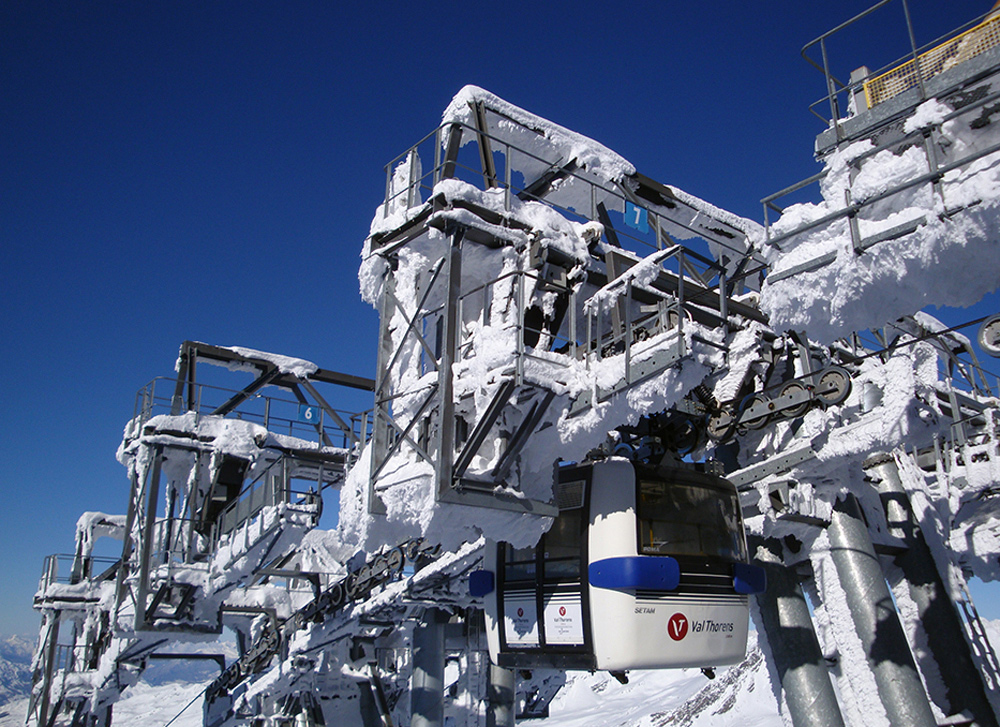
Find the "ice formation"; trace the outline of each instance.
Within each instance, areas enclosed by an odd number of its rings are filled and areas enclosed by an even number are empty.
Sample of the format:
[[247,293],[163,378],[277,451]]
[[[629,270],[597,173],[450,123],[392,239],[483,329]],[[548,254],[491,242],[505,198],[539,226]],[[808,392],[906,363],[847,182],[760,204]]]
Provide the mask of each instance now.
[[871,140],[858,141],[832,153],[825,160],[821,184],[822,202],[791,205],[770,228],[770,238],[757,242],[770,271],[761,291],[761,306],[777,329],[806,329],[818,341],[831,342],[851,331],[881,326],[884,322],[915,313],[929,305],[968,308],[997,287],[1000,276],[1000,250],[994,231],[1000,210],[1000,151],[991,149],[996,139],[990,124],[978,125],[958,115],[960,98],[949,104],[930,98],[906,122],[904,129],[908,143],[903,150],[879,147]]

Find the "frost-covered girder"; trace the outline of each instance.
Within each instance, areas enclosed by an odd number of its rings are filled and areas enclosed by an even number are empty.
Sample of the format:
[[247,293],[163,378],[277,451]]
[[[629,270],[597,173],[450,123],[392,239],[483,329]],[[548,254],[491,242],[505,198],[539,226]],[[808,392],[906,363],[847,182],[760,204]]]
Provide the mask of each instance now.
[[[149,659],[184,657],[186,652],[173,647],[219,634],[225,621],[235,629],[247,628],[261,609],[251,605],[262,588],[286,602],[311,597],[319,587],[318,574],[301,569],[297,550],[305,534],[318,524],[323,489],[341,485],[354,447],[366,438],[365,416],[334,409],[318,388],[330,384],[370,390],[372,381],[328,371],[306,361],[253,350],[188,342],[182,347],[177,378],[168,380],[169,396],[159,395],[156,381],[140,393],[134,418],[127,426],[119,456],[128,469],[131,483],[127,516],[85,513],[77,527],[77,554],[48,560],[36,603],[44,618],[29,720],[45,725],[107,724],[111,706],[122,690],[137,680]],[[254,373],[254,382],[237,392],[209,386],[195,378],[198,360]],[[96,538],[110,536],[122,540],[122,558],[106,565],[91,556]],[[275,577],[312,585],[312,589],[276,589],[265,583]],[[292,391],[293,398],[273,394],[275,386]],[[331,446],[334,436],[344,446]]]
[[[175,415],[195,409],[200,405],[196,395],[196,364],[200,361],[233,369],[253,371],[255,376],[254,380],[209,412],[220,417],[228,415],[266,386],[274,386],[290,390],[302,405],[313,403],[321,408],[326,417],[354,443],[361,443],[357,433],[325,399],[315,386],[314,382],[330,384],[368,391],[374,391],[374,381],[368,378],[322,369],[308,361],[239,347],[221,347],[199,342],[185,341],[181,346],[176,366],[178,375],[170,411]],[[313,423],[328,446],[332,444],[317,422]],[[314,399],[309,401],[302,389]]]
[[[373,229],[370,244],[373,251],[404,243],[415,235],[441,201],[433,192],[440,180],[455,178],[475,184],[479,189],[502,191],[508,211],[512,200],[541,202],[578,219],[606,222],[608,210],[624,214],[628,206],[643,210],[642,234],[625,220],[616,232],[633,244],[669,245],[672,237],[682,241],[698,237],[709,247],[705,250],[724,266],[732,282],[756,287],[751,278],[761,266],[746,264],[754,256],[751,241],[760,231],[756,223],[721,210],[675,187],[665,185],[636,171],[631,163],[596,142],[517,107],[480,88],[468,86],[457,95],[443,115],[441,126],[386,167],[386,197],[382,211],[384,222]],[[474,142],[477,152],[467,160],[462,157],[462,146]],[[497,169],[497,156],[504,163],[502,172]],[[397,211],[410,210],[396,222]],[[425,168],[432,158],[432,169]]]

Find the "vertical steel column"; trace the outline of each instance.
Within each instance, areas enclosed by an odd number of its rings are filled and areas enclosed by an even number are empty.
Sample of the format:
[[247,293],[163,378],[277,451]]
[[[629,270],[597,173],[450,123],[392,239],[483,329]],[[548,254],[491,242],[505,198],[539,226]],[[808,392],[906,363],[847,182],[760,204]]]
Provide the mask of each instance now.
[[116,576],[115,597],[115,605],[112,614],[112,618],[117,617],[119,609],[124,601],[124,597],[127,584],[128,566],[134,552],[134,546],[132,532],[137,516],[137,512],[141,505],[139,491],[140,487],[134,466],[133,466],[130,479],[130,498],[122,542],[122,554]]
[[758,563],[765,569],[767,576],[767,590],[756,597],[758,609],[774,667],[777,672],[794,727],[844,727],[844,722],[829,673],[816,636],[806,600],[798,580],[792,570],[784,565],[781,558],[781,545],[775,541],[758,539],[750,540],[751,550],[756,549]]
[[146,507],[145,520],[142,525],[142,536],[138,584],[135,611],[135,627],[138,631],[146,626],[146,604],[149,588],[149,575],[151,563],[153,542],[155,535],[156,511],[159,492],[159,484],[163,449],[162,445],[157,445],[154,450],[152,468],[148,475],[145,490]]
[[443,701],[445,650],[445,626],[447,618],[446,614],[438,609],[430,608],[424,611],[424,621],[413,629],[412,639],[411,716],[411,727],[443,727]]
[[895,557],[894,561],[904,576],[911,598],[916,606],[928,646],[938,667],[948,703],[942,706],[949,715],[969,711],[979,727],[998,727],[998,719],[989,701],[982,676],[971,654],[963,626],[920,527],[913,513],[910,500],[901,480],[896,462],[889,456],[866,463],[866,472],[879,481],[878,485],[890,533],[906,542],[907,550]]
[[386,727],[379,712],[374,694],[373,685],[367,681],[358,681],[359,697],[359,705],[363,727]]
[[828,531],[832,557],[851,612],[857,634],[862,643],[882,701],[891,724],[912,727],[936,727],[936,722],[911,654],[859,505],[853,494],[847,493],[834,507]]
[[458,330],[462,323],[458,315],[460,299],[462,264],[462,241],[465,233],[460,227],[452,231],[448,254],[446,287],[447,295],[443,312],[444,327],[442,345],[438,367],[439,425],[438,440],[439,444],[436,471],[437,484],[436,492],[439,497],[452,489],[452,477],[455,441],[455,430],[453,365],[457,357]]
[[514,727],[515,721],[515,674],[513,670],[489,664],[489,676],[486,717],[486,727]]
[[60,621],[60,614],[59,610],[53,610],[48,615],[44,646],[39,647],[43,650],[44,658],[42,673],[42,687],[40,697],[40,704],[38,708],[38,727],[45,727],[55,720],[49,720],[49,711],[55,659],[57,650]]
[[111,727],[113,715],[113,705],[109,705],[97,716],[96,727]]
[[368,491],[368,512],[374,514],[386,514],[386,509],[375,489],[375,474],[380,470],[389,451],[391,391],[391,379],[389,367],[394,355],[392,335],[393,329],[391,323],[394,312],[393,301],[394,297],[396,260],[391,258],[387,260],[387,268],[384,279],[379,312],[379,343],[378,347],[372,420],[370,471]]

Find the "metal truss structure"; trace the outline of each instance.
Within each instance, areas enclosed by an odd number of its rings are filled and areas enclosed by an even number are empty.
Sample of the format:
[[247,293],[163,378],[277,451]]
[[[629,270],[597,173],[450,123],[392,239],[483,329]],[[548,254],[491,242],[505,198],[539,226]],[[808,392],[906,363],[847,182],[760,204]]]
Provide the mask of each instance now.
[[[323,493],[362,467],[367,514],[392,516],[396,489],[422,482],[435,509],[467,506],[542,520],[559,511],[537,455],[573,422],[589,421],[563,443],[566,459],[626,453],[644,459],[715,458],[740,490],[753,549],[770,582],[752,609],[779,700],[795,727],[878,724],[996,726],[1000,712],[1000,667],[965,585],[971,574],[998,579],[996,553],[976,543],[1000,519],[1000,405],[967,338],[918,314],[821,346],[804,331],[776,331],[757,304],[761,285],[819,270],[834,260],[824,255],[772,275],[752,225],[625,166],[608,171],[611,152],[482,92],[460,98],[437,129],[386,166],[386,196],[364,254],[381,320],[374,380],[334,373],[295,358],[188,342],[182,346],[175,377],[142,390],[120,454],[132,480],[126,515],[81,518],[75,555],[48,559],[35,604],[43,616],[28,725],[109,725],[112,704],[152,658],[196,656],[165,649],[233,629],[241,652],[205,690],[204,719],[211,726],[329,724],[500,725],[543,714],[565,677],[556,673],[517,674],[487,663],[479,606],[466,582],[482,558],[482,542],[442,548],[446,533],[417,532],[355,552],[334,553],[307,544],[322,509]],[[834,122],[816,141],[822,155],[867,138],[876,146],[856,162],[922,145],[928,172],[782,235],[772,234],[767,216],[780,198],[821,180],[819,175],[765,199],[764,244],[775,248],[813,228],[847,219],[857,256],[913,232],[916,219],[874,237],[861,237],[856,219],[920,184],[937,191],[943,175],[1000,150],[1000,141],[940,165],[936,160],[941,123],[908,133],[902,125],[919,103],[937,97],[957,107],[946,120],[988,129],[999,92],[1000,48],[978,47],[974,55],[924,76],[921,48],[912,48],[914,83],[892,95],[873,84],[885,73],[859,73],[843,85],[822,65]],[[198,362],[252,371],[250,384],[228,392],[197,382]],[[373,411],[353,416],[332,407],[319,385],[372,390]],[[122,558],[103,564],[91,554],[100,535],[122,539]],[[662,384],[656,408],[629,396]],[[938,367],[932,383],[915,374],[918,359]],[[885,446],[874,455],[851,444],[865,436]],[[959,218],[977,205],[944,206],[944,218]],[[856,113],[841,120],[839,98],[851,96]],[[268,386],[290,392],[291,400],[261,394]],[[850,660],[869,664],[863,676],[844,667]],[[889,391],[899,370],[910,390]],[[882,427],[893,416],[907,427]]]
[[[222,631],[224,622],[248,640],[246,629],[261,609],[244,610],[226,601],[230,593],[282,578],[309,597],[320,587],[319,576],[297,568],[295,550],[303,535],[318,524],[324,489],[342,480],[354,445],[366,437],[364,420],[333,409],[317,387],[335,385],[372,390],[372,381],[320,369],[283,357],[186,341],[179,352],[177,380],[157,379],[140,392],[121,452],[132,482],[126,517],[87,513],[78,525],[76,554],[48,557],[35,604],[43,619],[28,719],[33,724],[110,724],[112,704],[124,688],[136,681],[151,658],[207,658],[167,648],[173,643],[195,642]],[[197,382],[195,374],[199,361],[254,372],[252,383],[233,392]],[[99,536],[122,540],[122,557],[107,563],[91,554]],[[292,392],[294,399],[259,394],[266,385]]]

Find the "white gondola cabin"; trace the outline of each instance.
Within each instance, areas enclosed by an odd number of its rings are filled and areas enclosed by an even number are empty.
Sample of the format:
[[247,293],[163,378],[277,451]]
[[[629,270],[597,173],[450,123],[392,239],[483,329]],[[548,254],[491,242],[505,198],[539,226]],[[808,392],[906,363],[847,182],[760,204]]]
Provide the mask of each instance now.
[[536,547],[514,548],[504,542],[488,548],[483,570],[472,575],[472,593],[483,596],[491,660],[500,666],[573,668],[610,670],[719,666],[737,663],[745,656],[750,594],[764,589],[763,569],[749,564],[737,491],[727,480],[692,467],[652,468],[618,457],[592,463],[559,467],[556,491],[560,514]]

